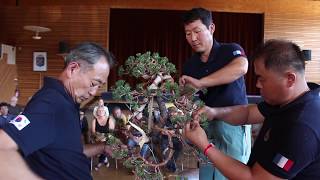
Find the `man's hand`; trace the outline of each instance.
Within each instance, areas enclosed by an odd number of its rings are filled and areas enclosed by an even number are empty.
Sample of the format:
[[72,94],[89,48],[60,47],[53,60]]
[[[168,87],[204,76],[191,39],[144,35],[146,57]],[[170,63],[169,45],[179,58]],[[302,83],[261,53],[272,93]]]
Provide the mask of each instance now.
[[205,147],[209,144],[206,133],[205,132],[200,126],[198,122],[194,121],[196,122],[193,122],[187,123],[184,129],[184,136],[192,142],[192,144],[196,145],[197,147],[203,151]]
[[179,83],[181,86],[185,86],[187,84],[191,85],[192,87],[196,89],[200,89],[204,88],[200,80],[194,78],[190,76],[184,75],[179,79]]
[[105,145],[104,148],[104,152],[110,156],[112,156],[112,152],[113,152],[112,148],[108,145]]
[[170,130],[166,129],[167,130],[161,131],[161,134],[169,136],[170,134],[170,136],[174,136],[175,135],[175,131],[174,130]]
[[201,114],[205,114],[206,115],[208,120],[214,120],[212,119],[216,118],[216,113],[215,109],[207,106],[205,106],[201,108],[193,114],[193,117],[194,121],[198,121],[199,123]]

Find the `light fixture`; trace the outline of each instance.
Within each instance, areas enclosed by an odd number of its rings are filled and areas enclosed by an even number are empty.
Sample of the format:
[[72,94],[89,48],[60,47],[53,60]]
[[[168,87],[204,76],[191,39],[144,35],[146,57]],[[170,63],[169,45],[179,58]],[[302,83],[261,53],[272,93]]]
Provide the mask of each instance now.
[[48,32],[52,30],[50,28],[38,26],[29,25],[27,26],[22,27],[26,30],[32,31],[36,33],[35,36],[32,36],[33,39],[38,40],[42,38],[39,34],[41,32]]

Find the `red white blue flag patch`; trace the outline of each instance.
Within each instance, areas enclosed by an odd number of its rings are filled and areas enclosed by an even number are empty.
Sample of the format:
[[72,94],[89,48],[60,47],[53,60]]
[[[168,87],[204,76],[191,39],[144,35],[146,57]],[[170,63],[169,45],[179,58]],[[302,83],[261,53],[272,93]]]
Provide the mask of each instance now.
[[279,167],[283,169],[288,172],[292,167],[294,163],[295,162],[278,153],[273,160],[274,163]]
[[30,124],[30,122],[26,116],[19,114],[21,115],[19,115],[14,119],[9,122],[10,123],[14,125],[19,131],[21,130],[29,124]]

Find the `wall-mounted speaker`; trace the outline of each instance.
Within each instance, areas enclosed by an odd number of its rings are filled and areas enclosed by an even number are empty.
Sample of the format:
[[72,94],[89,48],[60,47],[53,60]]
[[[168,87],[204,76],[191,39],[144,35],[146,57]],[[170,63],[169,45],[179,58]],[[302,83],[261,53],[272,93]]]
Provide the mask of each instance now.
[[305,61],[310,61],[311,59],[311,50],[302,50],[302,53],[304,57]]
[[64,41],[60,41],[59,44],[59,53],[61,54],[70,52],[69,51],[69,47],[68,43]]

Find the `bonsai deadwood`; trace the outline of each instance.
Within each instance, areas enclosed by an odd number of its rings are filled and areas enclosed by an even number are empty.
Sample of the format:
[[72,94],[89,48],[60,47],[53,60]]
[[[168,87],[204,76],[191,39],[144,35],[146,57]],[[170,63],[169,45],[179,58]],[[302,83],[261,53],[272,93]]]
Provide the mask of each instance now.
[[[130,56],[126,61],[124,65],[119,68],[119,74],[133,76],[142,82],[137,85],[135,89],[132,89],[129,84],[122,80],[117,81],[115,86],[113,89],[113,98],[119,100],[124,100],[128,102],[128,106],[133,114],[129,120],[131,125],[142,134],[142,142],[138,144],[141,146],[149,140],[145,131],[136,124],[130,121],[134,118],[147,107],[148,117],[148,133],[155,131],[159,132],[168,136],[169,146],[169,154],[162,162],[150,161],[144,158],[138,153],[127,159],[126,163],[128,166],[135,167],[136,175],[141,178],[145,177],[146,173],[148,168],[153,168],[154,172],[158,172],[159,167],[167,164],[173,155],[173,148],[172,137],[175,136],[181,138],[181,132],[178,130],[183,128],[186,123],[192,120],[191,116],[193,112],[204,104],[199,101],[195,101],[194,98],[195,90],[189,86],[181,87],[175,82],[171,75],[171,74],[176,72],[175,66],[165,57],[160,57],[158,53],[147,52],[143,54],[138,53],[136,56]],[[174,134],[169,133],[167,129],[163,128],[169,116],[166,105],[166,103],[174,104],[177,109],[176,115],[171,118],[171,122],[175,125]],[[154,125],[153,122],[153,113],[156,107],[160,112],[160,122]]]

